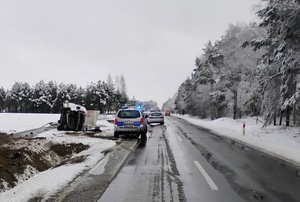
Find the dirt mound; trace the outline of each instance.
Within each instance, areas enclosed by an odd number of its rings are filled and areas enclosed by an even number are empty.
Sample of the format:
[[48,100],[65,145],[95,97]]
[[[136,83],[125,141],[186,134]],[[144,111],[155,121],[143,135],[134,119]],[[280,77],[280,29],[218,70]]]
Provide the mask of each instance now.
[[84,161],[86,157],[82,156],[75,158],[70,158],[71,156],[89,148],[89,145],[85,145],[81,143],[64,143],[60,144],[58,143],[54,143],[45,139],[21,138],[14,138],[13,136],[1,133],[0,134],[0,192],[2,192],[12,188],[22,182],[28,179],[38,173],[46,170],[50,168],[62,165],[68,163],[78,163]]

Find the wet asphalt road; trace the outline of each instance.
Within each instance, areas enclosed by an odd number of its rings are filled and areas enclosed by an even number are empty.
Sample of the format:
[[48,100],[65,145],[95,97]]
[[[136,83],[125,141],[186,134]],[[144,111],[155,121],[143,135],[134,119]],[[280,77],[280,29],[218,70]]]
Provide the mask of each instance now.
[[269,201],[273,202],[280,201],[300,201],[300,179],[298,169],[280,160],[234,142],[222,137],[217,136],[205,129],[191,125],[183,120],[173,117],[166,117],[166,122],[164,126],[156,125],[151,128],[152,132],[148,134],[148,140],[146,146],[135,149],[123,167],[98,201],[100,202],[145,201],[202,201],[207,202],[232,201]]
[[[296,201],[300,201],[300,182],[299,169],[288,163],[276,158],[268,155],[256,150],[237,143],[226,138],[220,137],[203,128],[196,127],[180,119],[173,119],[170,122],[186,142],[186,145],[193,145],[196,149],[209,164],[208,171],[212,168],[225,178],[230,187],[242,198],[246,201],[271,201],[269,202],[286,201],[291,202]],[[226,185],[219,182],[216,178],[216,184],[219,185],[219,190],[224,189]],[[212,174],[212,178],[214,178],[215,174]]]

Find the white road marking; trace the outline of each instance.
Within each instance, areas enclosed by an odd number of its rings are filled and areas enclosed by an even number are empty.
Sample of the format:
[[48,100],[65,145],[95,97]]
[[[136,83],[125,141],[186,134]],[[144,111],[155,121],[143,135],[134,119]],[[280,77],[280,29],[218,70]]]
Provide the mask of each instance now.
[[177,136],[180,141],[182,142],[183,140],[179,137],[181,136]]
[[211,178],[209,176],[202,166],[200,164],[198,161],[194,161],[194,162],[196,166],[203,176],[212,190],[218,190],[218,188]]

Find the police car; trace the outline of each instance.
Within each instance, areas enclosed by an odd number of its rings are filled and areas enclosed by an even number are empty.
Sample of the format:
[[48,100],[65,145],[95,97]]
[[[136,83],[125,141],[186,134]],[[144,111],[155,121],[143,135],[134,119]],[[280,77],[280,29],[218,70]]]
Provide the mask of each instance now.
[[141,139],[146,139],[147,129],[147,122],[142,110],[139,106],[135,107],[123,107],[117,111],[114,121],[114,137],[119,139],[119,135],[127,135],[132,134],[136,136],[137,138],[141,135]]

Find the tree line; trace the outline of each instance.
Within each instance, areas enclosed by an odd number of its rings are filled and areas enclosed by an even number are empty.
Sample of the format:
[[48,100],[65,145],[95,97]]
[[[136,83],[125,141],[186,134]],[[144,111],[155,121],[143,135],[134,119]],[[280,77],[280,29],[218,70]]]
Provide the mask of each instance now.
[[211,117],[209,118],[214,119],[226,116],[231,116],[235,119],[239,118],[244,115],[251,116],[265,116],[265,126],[272,123],[275,125],[281,125],[284,121],[287,126],[292,125],[300,125],[300,108],[299,104],[300,98],[300,25],[300,7],[299,0],[262,0],[266,3],[256,13],[260,21],[247,24],[238,23],[234,25],[229,25],[228,29],[221,38],[213,43],[209,41],[206,43],[202,54],[196,57],[195,62],[195,68],[190,76],[179,86],[175,102],[175,109],[182,113],[186,113],[204,118]]
[[99,110],[102,112],[109,112],[117,110],[122,105],[128,102],[126,83],[124,76],[117,76],[114,83],[110,75],[108,75],[106,82],[100,80],[96,83],[92,82],[85,87],[78,87],[74,84],[66,84],[62,83],[58,84],[54,81],[45,82],[42,80],[37,83],[33,86],[31,86],[26,82],[15,82],[10,90],[4,90],[3,86],[0,89],[0,112],[9,112],[32,113],[59,113],[62,106],[62,103],[66,101],[78,104],[83,106],[88,110]]

